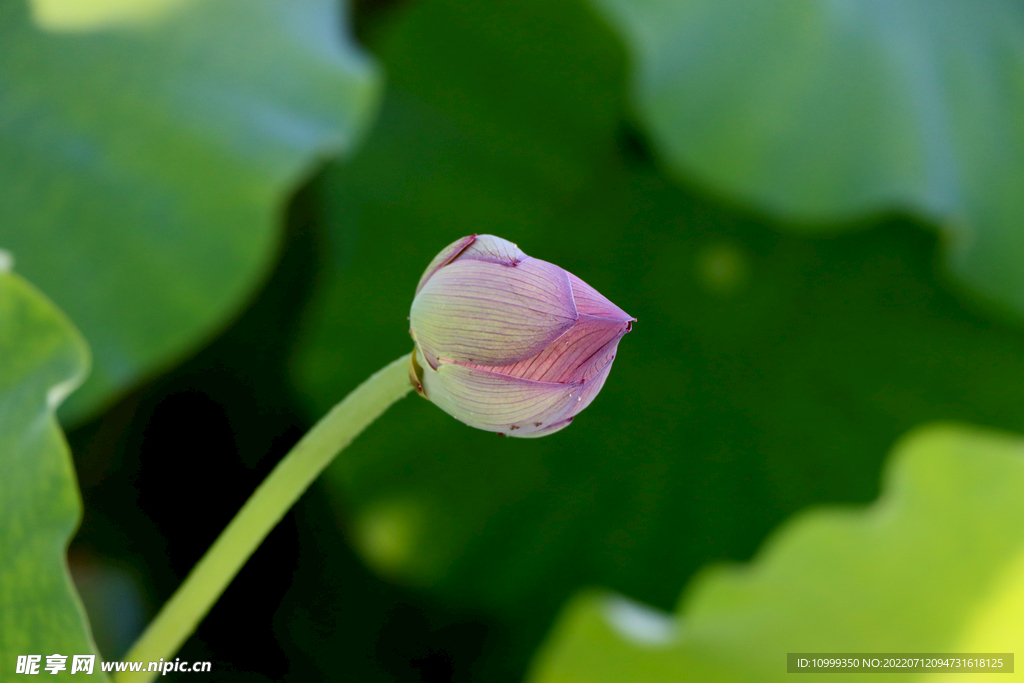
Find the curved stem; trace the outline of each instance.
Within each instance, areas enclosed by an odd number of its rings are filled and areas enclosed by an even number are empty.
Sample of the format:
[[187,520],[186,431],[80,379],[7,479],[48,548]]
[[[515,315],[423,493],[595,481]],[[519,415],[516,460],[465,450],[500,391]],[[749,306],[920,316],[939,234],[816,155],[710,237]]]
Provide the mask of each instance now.
[[173,659],[174,654],[192,633],[246,561],[297,500],[339,452],[393,404],[413,390],[408,376],[409,356],[404,355],[371,376],[334,407],[293,447],[255,491],[205,554],[127,654],[124,661],[143,662],[141,672],[122,672],[114,679],[119,683],[143,683],[153,680],[159,672],[144,671],[150,662]]

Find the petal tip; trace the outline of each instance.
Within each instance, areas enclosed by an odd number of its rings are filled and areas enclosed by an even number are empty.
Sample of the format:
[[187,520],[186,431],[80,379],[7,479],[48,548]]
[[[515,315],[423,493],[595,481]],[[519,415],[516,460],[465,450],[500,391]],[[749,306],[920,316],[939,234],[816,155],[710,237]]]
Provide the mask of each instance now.
[[475,241],[460,254],[460,258],[466,258],[497,263],[509,267],[515,267],[530,257],[520,250],[516,244],[494,235],[485,234],[476,236]]
[[425,270],[418,283],[415,293],[417,294],[421,291],[428,281],[436,272],[456,259],[477,240],[478,236],[476,233],[459,239],[445,247],[430,263]]

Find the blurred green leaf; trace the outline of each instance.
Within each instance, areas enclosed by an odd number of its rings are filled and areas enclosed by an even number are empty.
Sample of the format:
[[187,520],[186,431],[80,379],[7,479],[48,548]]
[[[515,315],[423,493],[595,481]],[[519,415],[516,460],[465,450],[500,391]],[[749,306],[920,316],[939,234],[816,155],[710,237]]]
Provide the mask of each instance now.
[[750,204],[783,219],[803,223],[783,227],[800,230],[836,230],[822,221],[845,221],[885,211],[906,210],[937,222],[946,240],[946,260],[957,277],[996,306],[1024,314],[1024,232],[1019,227],[1024,217],[1024,90],[1024,7],[1011,0],[971,3],[960,0],[873,0],[866,2],[755,0],[720,2],[716,0],[595,0],[622,34],[635,61],[631,88],[635,109],[667,166],[681,177],[698,180],[731,199]]
[[[375,105],[378,89],[376,69],[345,38],[343,21],[333,0],[208,0],[161,5],[164,14],[135,22],[128,2],[108,3],[117,21],[44,29],[34,24],[26,1],[4,3],[0,15],[0,245],[13,253],[19,270],[46,292],[80,327],[95,353],[93,374],[68,405],[70,420],[85,416],[144,375],[173,361],[211,335],[246,301],[273,258],[282,206],[293,186],[320,157],[350,150]],[[44,26],[61,27],[61,8],[75,14],[67,3],[37,2],[34,7]]]
[[123,26],[144,26],[167,16],[183,3],[197,0],[90,0],[90,2],[81,2],[77,0],[29,0],[34,21],[41,28],[57,31],[88,31],[93,29]]
[[[57,653],[67,656],[65,676],[70,675],[73,654],[96,654],[80,601],[72,585],[65,558],[67,544],[81,517],[81,505],[70,453],[53,413],[57,406],[84,378],[88,363],[87,345],[68,320],[42,295],[16,275],[0,271],[0,471],[4,472],[0,482],[0,661],[6,678],[14,673],[18,655],[41,655],[40,673],[45,674],[46,656]],[[105,680],[96,661],[93,674]]]
[[681,580],[710,559],[747,559],[772,527],[803,506],[819,501],[868,501],[875,495],[883,453],[899,434],[929,419],[963,419],[1024,432],[1024,335],[970,313],[937,282],[933,266],[935,240],[907,221],[888,221],[856,234],[806,240],[695,197],[662,178],[649,164],[636,137],[620,122],[623,61],[614,38],[580,2],[478,3],[438,0],[404,6],[370,41],[392,83],[378,126],[352,163],[332,166],[311,190],[319,195],[324,242],[315,298],[303,315],[292,367],[298,394],[316,418],[374,369],[411,348],[407,316],[420,273],[443,246],[468,233],[489,232],[513,240],[528,254],[556,263],[584,279],[639,320],[620,346],[615,366],[600,396],[566,431],[527,444],[467,428],[418,397],[394,407],[329,469],[324,478],[347,532],[368,563],[389,578],[421,586],[450,605],[485,608],[504,620],[517,643],[495,656],[495,675],[502,675],[542,637],[554,612],[577,586],[600,583],[664,608],[674,603]]
[[[786,652],[1021,652],[1024,644],[1024,489],[1024,439],[975,428],[934,426],[916,431],[895,448],[878,501],[866,510],[824,509],[803,514],[779,531],[750,566],[716,568],[702,575],[688,591],[677,616],[663,615],[618,597],[592,594],[578,597],[565,612],[537,660],[531,680],[537,683],[660,681],[787,681]],[[847,674],[817,674],[817,680],[847,680]],[[932,680],[932,675],[907,673],[904,680]],[[869,677],[888,680],[889,673]],[[943,673],[942,680],[960,678]]]

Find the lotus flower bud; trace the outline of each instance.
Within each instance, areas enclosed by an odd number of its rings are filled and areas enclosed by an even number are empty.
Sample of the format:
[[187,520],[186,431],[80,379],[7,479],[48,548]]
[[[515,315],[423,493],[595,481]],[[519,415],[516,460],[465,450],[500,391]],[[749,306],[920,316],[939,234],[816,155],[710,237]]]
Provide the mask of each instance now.
[[619,342],[635,320],[579,278],[557,266],[523,254],[514,243],[489,235],[472,235],[449,245],[429,264],[418,285],[410,314],[411,332],[415,345],[409,374],[419,393],[453,416],[470,426],[511,436],[534,437],[550,434],[563,428],[596,397],[608,376]]

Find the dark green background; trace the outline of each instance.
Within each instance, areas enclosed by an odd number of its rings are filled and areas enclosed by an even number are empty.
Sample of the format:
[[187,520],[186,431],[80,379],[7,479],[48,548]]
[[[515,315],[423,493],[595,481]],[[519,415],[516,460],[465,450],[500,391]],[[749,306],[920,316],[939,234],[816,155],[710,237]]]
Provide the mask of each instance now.
[[[71,434],[87,516],[72,553],[130,567],[154,607],[165,599],[252,489],[310,423],[372,371],[411,348],[406,315],[421,270],[441,247],[467,233],[493,233],[575,273],[638,319],[600,396],[567,430],[540,440],[505,439],[466,428],[416,396],[397,405],[350,448],[260,549],[181,655],[215,661],[215,680],[516,681],[567,596],[582,586],[603,585],[669,610],[689,576],[711,561],[748,558],[772,527],[812,502],[868,501],[876,494],[882,458],[898,435],[921,422],[949,418],[1024,432],[1024,337],[1018,327],[984,317],[942,274],[931,229],[895,215],[866,220],[842,236],[803,238],[691,185],[666,179],[625,102],[626,59],[611,31],[581,1],[487,3],[441,0],[356,7],[359,35],[387,72],[387,95],[375,128],[353,160],[325,166],[291,201],[285,247],[272,278],[240,320],[198,355]],[[360,523],[388,505],[412,512],[407,560],[371,571],[359,560]]]

